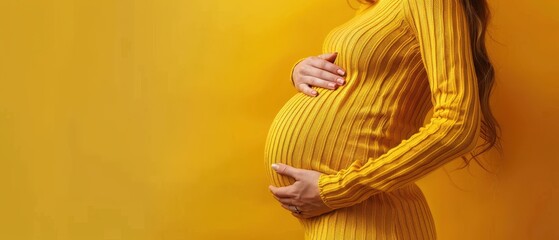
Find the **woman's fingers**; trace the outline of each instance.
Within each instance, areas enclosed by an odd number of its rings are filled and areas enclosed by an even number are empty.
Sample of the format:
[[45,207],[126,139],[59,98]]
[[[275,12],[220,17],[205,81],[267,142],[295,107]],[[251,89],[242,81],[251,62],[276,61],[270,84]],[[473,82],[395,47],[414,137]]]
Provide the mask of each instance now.
[[322,69],[316,68],[314,68],[309,70],[310,74],[308,74],[328,81],[332,83],[332,86],[336,87],[340,85],[343,85],[345,82],[344,78],[339,75],[331,73],[332,72],[325,71]]
[[287,210],[291,212],[293,210],[290,208],[288,208],[290,207],[285,204],[281,204],[282,207]]
[[303,76],[302,78],[302,82],[307,84],[307,85],[335,90],[338,86],[339,85],[333,82],[329,81],[328,81],[318,77],[312,76]]
[[307,95],[312,96],[317,96],[317,92],[308,85],[305,83],[301,83],[297,85],[297,87],[299,90],[300,91]]
[[345,75],[345,71],[338,66],[326,60],[319,57],[312,57],[310,62],[309,60],[310,65],[316,68],[318,68],[340,76],[344,76]]
[[333,52],[331,53],[326,53],[318,55],[317,57],[324,59],[330,62],[334,62],[337,57],[337,52]]
[[281,197],[277,197],[276,200],[283,204],[288,205],[294,205],[293,199],[289,198]]
[[295,206],[293,205],[285,204],[281,204],[282,207],[292,213],[293,216],[299,218],[310,218],[318,216],[322,214],[323,213],[319,213],[312,211],[306,211],[300,207],[298,205],[298,209],[302,212],[301,213],[297,213],[293,211],[293,209],[289,206]]

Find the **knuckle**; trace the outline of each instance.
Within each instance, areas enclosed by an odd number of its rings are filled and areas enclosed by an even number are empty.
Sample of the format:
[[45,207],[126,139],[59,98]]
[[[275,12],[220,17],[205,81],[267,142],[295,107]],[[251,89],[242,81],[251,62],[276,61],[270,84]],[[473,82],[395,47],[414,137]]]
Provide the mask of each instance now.
[[317,80],[318,79],[313,77],[310,81],[310,83],[314,86],[316,86],[318,82]]
[[297,196],[298,195],[299,195],[296,190],[292,189],[289,190],[285,193],[288,195],[296,198]]
[[321,70],[322,72],[323,70],[323,69],[319,67],[315,66],[309,66],[307,70],[307,71],[306,75],[315,76],[319,76]]
[[322,70],[319,71],[318,70],[316,75],[323,79],[328,79],[328,76],[326,71]]
[[322,72],[323,71],[319,68],[313,68],[312,73],[313,76],[320,76]]
[[302,76],[301,79],[301,84],[305,84],[311,81],[311,78],[310,77],[305,75],[306,76]]
[[298,84],[301,85],[302,85],[306,84],[308,77],[305,75],[301,75],[299,79],[299,80]]
[[298,73],[303,74],[308,74],[309,70],[309,69],[308,65],[302,65],[301,67],[297,69]]
[[319,78],[314,78],[314,86],[322,86],[323,80],[322,80]]
[[322,66],[324,71],[329,71],[327,70],[331,67],[331,63],[329,61],[325,60],[323,60],[322,63],[323,65]]

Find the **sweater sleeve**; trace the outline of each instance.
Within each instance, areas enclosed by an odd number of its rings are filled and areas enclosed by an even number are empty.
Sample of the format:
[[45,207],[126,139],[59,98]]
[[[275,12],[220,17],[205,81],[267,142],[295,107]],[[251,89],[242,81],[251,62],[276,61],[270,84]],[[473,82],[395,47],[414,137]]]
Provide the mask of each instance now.
[[448,162],[473,150],[480,132],[480,118],[477,79],[471,49],[466,16],[459,0],[403,0],[402,10],[408,24],[415,33],[428,79],[434,108],[432,118],[414,134],[375,159],[369,158],[364,164],[356,160],[348,167],[334,174],[321,174],[318,181],[320,195],[325,204],[333,209],[351,206],[365,200],[375,194],[394,190],[414,182]]

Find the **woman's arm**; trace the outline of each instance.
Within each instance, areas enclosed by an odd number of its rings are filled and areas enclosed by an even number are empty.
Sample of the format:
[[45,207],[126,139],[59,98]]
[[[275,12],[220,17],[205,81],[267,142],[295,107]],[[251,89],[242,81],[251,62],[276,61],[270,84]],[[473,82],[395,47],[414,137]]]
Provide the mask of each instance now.
[[477,79],[473,62],[466,18],[460,0],[404,0],[402,9],[408,23],[416,35],[428,77],[434,105],[434,111],[431,120],[416,133],[378,158],[369,160],[362,165],[357,161],[345,169],[331,175],[321,174],[318,181],[320,195],[325,204],[333,209],[350,206],[360,202],[377,193],[392,191],[417,180],[450,161],[474,149],[480,130],[480,118]]

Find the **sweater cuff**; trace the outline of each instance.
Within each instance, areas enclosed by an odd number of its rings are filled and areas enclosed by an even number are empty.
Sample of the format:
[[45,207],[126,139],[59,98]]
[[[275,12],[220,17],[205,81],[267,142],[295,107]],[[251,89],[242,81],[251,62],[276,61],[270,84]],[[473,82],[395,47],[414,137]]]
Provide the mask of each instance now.
[[335,175],[331,175],[321,174],[319,177],[318,183],[319,193],[322,200],[326,206],[332,209],[336,209],[350,206],[355,204],[348,199],[348,197],[338,193],[341,188],[340,184],[341,180],[339,173]]

